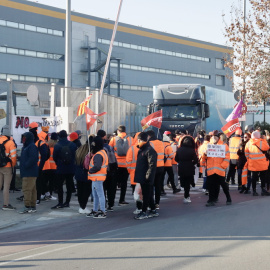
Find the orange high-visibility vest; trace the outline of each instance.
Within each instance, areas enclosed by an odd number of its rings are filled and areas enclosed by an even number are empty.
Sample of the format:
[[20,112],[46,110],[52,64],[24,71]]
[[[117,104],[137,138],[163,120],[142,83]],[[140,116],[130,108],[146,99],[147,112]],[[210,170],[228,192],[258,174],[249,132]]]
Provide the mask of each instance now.
[[229,142],[230,159],[239,159],[239,155],[238,157],[237,152],[239,150],[241,142],[241,137],[232,137]]
[[248,170],[248,163],[246,162],[243,168],[242,173],[242,185],[246,185],[247,184]]
[[176,165],[179,164],[175,161],[175,157],[177,149],[177,142],[173,141],[170,141],[171,146],[174,154],[172,161],[172,165]]
[[149,142],[152,147],[153,147],[157,154],[157,167],[164,167],[164,146],[163,142],[162,142],[158,140],[154,140]]
[[164,154],[167,159],[166,160],[164,164],[165,167],[171,167],[172,165],[172,160],[175,156],[175,153],[174,153],[172,148],[170,142],[164,142]]
[[[204,155],[203,156],[202,158],[204,161],[207,160],[207,175],[209,176],[215,174],[217,174],[225,177],[226,169],[229,165],[229,149],[228,145],[220,141],[218,141],[217,145],[225,145],[225,158],[217,157],[208,157]],[[211,144],[211,139],[210,142]]]
[[[126,166],[126,156],[119,156],[117,155],[116,138],[119,137],[123,139],[125,136],[126,138],[126,133],[122,132],[122,133],[117,136],[118,137],[113,137],[109,143],[109,145],[113,147],[115,152],[116,160],[117,158],[118,167],[122,167],[126,168],[127,164]],[[133,142],[133,138],[131,137],[127,137],[128,142],[129,146],[130,147],[131,147]]]
[[139,148],[134,145],[130,147],[127,153],[126,158],[127,169],[130,176],[130,179],[131,185],[135,185],[136,183],[134,182],[135,172],[137,160],[138,152],[139,152]]
[[38,132],[38,136],[40,140],[45,141],[46,141],[46,138],[48,134],[46,132],[42,131],[39,133]]
[[247,143],[245,147],[245,153],[247,160],[248,166],[248,170],[253,171],[262,171],[267,170],[269,165],[269,161],[266,160],[265,154],[261,152],[258,148],[259,147],[262,151],[266,151],[269,150],[269,146],[265,139],[250,139]]
[[200,164],[200,172],[203,173],[203,167],[206,167],[206,160],[203,159],[204,152],[205,154],[207,150],[207,146],[209,143],[209,141],[204,141],[202,145],[199,147],[198,152],[198,156]]
[[0,138],[0,143],[1,145],[4,141],[9,140],[4,144],[6,156],[11,159],[11,162],[8,162],[6,166],[4,167],[14,167],[16,164],[17,158],[17,154],[16,147],[14,141],[3,135],[1,135]]
[[100,154],[102,156],[103,160],[102,165],[100,171],[99,171],[95,173],[90,173],[88,170],[88,180],[95,181],[105,181],[107,174],[108,161],[108,157],[105,150],[100,150],[94,155],[90,162],[89,166],[89,170],[94,167],[94,163],[93,162],[95,155]]

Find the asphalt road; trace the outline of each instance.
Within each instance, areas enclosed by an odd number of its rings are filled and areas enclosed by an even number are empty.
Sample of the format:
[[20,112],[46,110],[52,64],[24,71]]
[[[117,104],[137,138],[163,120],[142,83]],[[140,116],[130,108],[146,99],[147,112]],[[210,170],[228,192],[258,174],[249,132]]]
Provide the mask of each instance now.
[[160,217],[143,220],[133,220],[134,205],[116,208],[116,212],[108,213],[108,219],[92,219],[79,215],[75,218],[68,218],[48,223],[42,223],[16,227],[0,232],[0,268],[51,269],[140,269],[235,269],[269,269],[270,227],[270,218],[269,211],[270,197],[254,197],[250,195],[242,195],[235,190],[231,191],[233,203],[230,207],[225,205],[225,196],[221,190],[219,203],[214,207],[208,208],[204,206],[207,198],[203,193],[192,194],[192,202],[189,206],[182,203],[183,193],[161,201]]

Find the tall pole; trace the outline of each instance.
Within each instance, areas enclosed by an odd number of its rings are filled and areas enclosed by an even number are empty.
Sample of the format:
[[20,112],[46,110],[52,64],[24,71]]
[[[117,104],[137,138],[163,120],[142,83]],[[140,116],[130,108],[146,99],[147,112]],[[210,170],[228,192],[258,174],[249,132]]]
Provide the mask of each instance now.
[[[69,89],[71,86],[71,0],[66,0],[66,21],[65,40],[65,93],[68,97],[68,87]],[[65,106],[69,106],[68,102],[65,105]],[[68,100],[68,98],[67,97],[67,102]]]
[[101,102],[106,78],[107,76],[108,69],[110,62],[111,55],[114,41],[117,29],[119,19],[122,5],[123,1],[124,0],[120,0],[120,3],[117,16],[115,23],[113,32],[110,44],[109,50],[105,67],[102,81],[100,89],[100,98],[99,102]]

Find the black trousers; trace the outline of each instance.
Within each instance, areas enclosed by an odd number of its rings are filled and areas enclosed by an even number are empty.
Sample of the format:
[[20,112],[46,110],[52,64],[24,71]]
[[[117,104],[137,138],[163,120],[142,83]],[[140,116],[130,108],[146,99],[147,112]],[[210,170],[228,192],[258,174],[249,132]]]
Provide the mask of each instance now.
[[179,175],[181,180],[179,181],[181,181],[181,185],[184,189],[184,197],[186,198],[190,197],[189,191],[190,193],[190,187],[193,182],[194,184],[194,176],[192,175],[187,176],[185,175]]
[[77,187],[78,203],[79,201],[80,208],[85,209],[90,195],[92,191],[92,181],[86,181],[88,182],[81,181],[77,181]]
[[122,167],[118,167],[117,172],[118,181],[120,182],[121,186],[121,190],[119,202],[121,202],[125,201],[125,197],[127,188],[127,183],[129,175],[127,169],[127,168]]
[[164,167],[157,167],[156,170],[154,182],[155,192],[155,204],[159,204],[160,202],[160,198],[161,192],[163,188],[163,179]]
[[141,184],[143,198],[142,211],[144,212],[148,211],[147,210],[148,205],[151,209],[151,210],[155,210],[155,207],[153,195],[153,185],[149,184]]
[[42,195],[43,195],[47,192],[48,192],[52,195],[53,190],[54,191],[56,184],[56,170],[44,170],[42,173]]
[[168,178],[167,182],[170,183],[171,183],[172,189],[175,190],[176,188],[176,186],[174,180],[174,175],[172,166],[168,167],[164,166],[163,178],[163,182],[162,189],[163,191],[164,182],[166,173],[168,174]]
[[259,176],[261,180],[261,188],[264,189],[265,189],[266,182],[267,178],[267,175],[268,171],[266,170],[264,171],[251,171],[251,175],[252,187],[253,191],[256,191],[256,187],[257,181],[259,180]]
[[[230,161],[229,168],[227,176],[227,180],[225,180],[229,183],[231,179],[231,183],[235,183],[236,166],[236,164],[233,164],[231,160]],[[239,181],[238,179],[238,183],[239,185]],[[241,187],[241,184],[240,185]]]
[[209,194],[209,202],[214,202],[218,199],[220,186],[221,186],[225,195],[226,195],[227,201],[231,201],[231,197],[229,191],[229,187],[225,180],[225,177],[221,176],[217,174],[212,174],[214,175],[208,175],[207,178],[207,183]]
[[105,197],[107,199],[109,208],[114,206],[115,197],[116,193],[117,182],[116,171],[110,172],[112,171],[107,171],[107,174],[106,179],[103,183],[103,185]]
[[74,186],[73,179],[74,174],[57,174],[57,180],[58,198],[58,203],[61,204],[63,203],[63,185],[64,181],[66,182],[66,186],[67,190],[66,199],[65,203],[70,203],[71,195],[72,195],[72,191]]

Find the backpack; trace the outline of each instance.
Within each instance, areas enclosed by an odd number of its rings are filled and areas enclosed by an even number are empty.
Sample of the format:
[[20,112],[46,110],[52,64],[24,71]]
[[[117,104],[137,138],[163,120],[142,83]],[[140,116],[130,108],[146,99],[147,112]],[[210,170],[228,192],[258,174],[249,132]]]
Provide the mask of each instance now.
[[118,156],[126,156],[127,152],[129,148],[129,145],[128,138],[125,136],[123,139],[119,137],[116,137],[116,152]]
[[60,153],[60,159],[64,165],[70,165],[72,162],[72,153],[70,147],[71,142],[70,144],[69,142],[69,144],[62,147]]
[[91,158],[91,153],[89,153],[85,156],[83,166],[85,170],[86,168],[87,172],[89,170],[89,166]]
[[115,156],[114,150],[113,148],[109,146],[109,150],[107,147],[104,147],[105,152],[106,151],[108,158],[108,171],[114,171],[116,170],[118,166],[117,165],[117,160]]
[[11,161],[11,159],[10,158],[6,156],[5,145],[7,141],[8,141],[10,140],[5,140],[4,142],[0,144],[0,167],[5,167],[9,161],[10,163]]
[[[46,161],[50,158],[51,154],[49,146],[45,143],[42,145],[46,145]],[[40,149],[42,140],[39,140],[38,143],[38,151]]]

